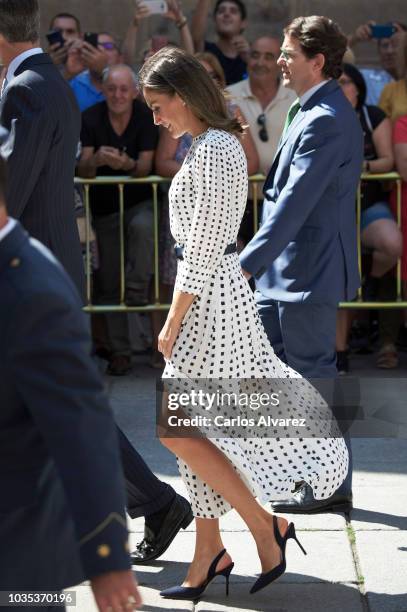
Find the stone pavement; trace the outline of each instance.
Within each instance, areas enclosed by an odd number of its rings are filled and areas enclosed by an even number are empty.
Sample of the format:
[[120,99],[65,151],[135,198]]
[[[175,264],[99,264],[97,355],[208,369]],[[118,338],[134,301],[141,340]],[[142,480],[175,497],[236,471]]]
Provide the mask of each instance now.
[[[160,589],[181,582],[193,553],[194,539],[193,524],[179,534],[163,557],[150,565],[135,567],[144,600],[143,611],[156,612],[161,610],[207,612],[223,611],[320,612],[407,612],[407,440],[383,439],[358,439],[353,441],[354,465],[354,509],[350,516],[331,514],[286,516],[295,522],[299,538],[308,553],[305,557],[292,540],[287,547],[287,572],[274,584],[253,596],[248,593],[259,567],[255,546],[245,525],[234,511],[221,520],[224,541],[236,564],[231,577],[230,596],[226,598],[222,576],[216,579],[199,603],[166,601],[159,597]],[[109,393],[117,420],[154,472],[174,486],[179,493],[185,493],[174,459],[160,444],[155,436],[155,376],[159,375],[141,362],[128,377],[108,380]],[[78,612],[96,612],[89,586],[82,585],[76,588]],[[131,531],[130,542],[133,546],[142,538],[143,519],[128,522]],[[356,373],[365,376],[378,376],[378,371],[366,366],[366,356],[356,359]],[[405,375],[407,360],[404,354],[402,366],[395,374],[400,377]]]

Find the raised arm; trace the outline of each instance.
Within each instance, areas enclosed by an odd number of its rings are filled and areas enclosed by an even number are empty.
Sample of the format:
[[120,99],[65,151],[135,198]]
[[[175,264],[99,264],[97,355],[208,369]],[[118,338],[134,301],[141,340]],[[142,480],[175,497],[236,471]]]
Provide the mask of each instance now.
[[197,52],[202,52],[204,49],[205,35],[207,28],[207,23],[210,9],[211,5],[211,0],[198,0],[197,5],[192,17],[191,25],[191,29],[192,37],[196,53]]
[[386,118],[374,129],[372,136],[377,154],[377,159],[369,161],[369,170],[373,173],[386,173],[392,171],[394,167],[394,160],[392,140],[392,127],[390,119]]
[[149,16],[149,11],[146,5],[141,0],[137,0],[133,17],[126,32],[122,48],[123,60],[127,65],[133,66],[135,62],[138,33],[141,21]]
[[164,16],[173,21],[178,29],[180,34],[180,40],[181,46],[187,53],[194,54],[194,45],[188,21],[183,12],[181,4],[179,0],[167,0],[168,12]]

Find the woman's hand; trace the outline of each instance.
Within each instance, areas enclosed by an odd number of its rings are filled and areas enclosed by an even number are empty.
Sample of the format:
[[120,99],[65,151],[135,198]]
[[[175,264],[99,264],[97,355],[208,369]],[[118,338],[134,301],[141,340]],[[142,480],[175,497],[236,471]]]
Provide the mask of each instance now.
[[181,321],[168,317],[159,335],[158,340],[158,350],[162,353],[164,358],[168,360],[171,356],[173,347],[179,333],[181,325]]

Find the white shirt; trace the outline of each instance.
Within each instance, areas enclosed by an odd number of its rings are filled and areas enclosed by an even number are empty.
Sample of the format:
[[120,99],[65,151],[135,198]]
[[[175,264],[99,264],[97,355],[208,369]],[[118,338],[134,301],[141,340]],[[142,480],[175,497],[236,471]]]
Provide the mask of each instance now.
[[302,108],[310,98],[323,86],[329,81],[325,80],[320,83],[319,83],[308,90],[301,96],[299,100],[301,106]]
[[0,229],[0,242],[13,230],[17,223],[15,219],[8,217],[8,221],[4,227]]
[[[288,111],[296,96],[294,92],[280,84],[275,96],[264,110],[261,104],[251,91],[249,78],[230,86],[227,89],[231,96],[233,102],[239,106],[247,121],[260,159],[260,170],[263,174],[267,175],[276,152],[279,141]],[[265,118],[265,126],[267,130],[268,137],[268,141],[264,142],[260,139],[259,134],[261,127],[257,122],[259,116],[264,114]]]
[[6,76],[7,86],[9,85],[12,80],[15,76],[15,73],[20,65],[28,58],[34,55],[44,53],[41,47],[36,47],[38,48],[33,48],[23,52],[14,58],[10,63],[7,72]]

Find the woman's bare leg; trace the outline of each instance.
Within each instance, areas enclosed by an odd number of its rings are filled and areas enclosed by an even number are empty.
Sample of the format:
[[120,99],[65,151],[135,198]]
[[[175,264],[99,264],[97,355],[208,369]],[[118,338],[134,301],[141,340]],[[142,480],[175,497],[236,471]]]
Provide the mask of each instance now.
[[[219,528],[219,519],[214,519],[196,518],[196,537],[194,557],[189,568],[185,581],[183,583],[184,586],[195,587],[201,584],[205,580],[210,564],[220,551],[225,548],[221,536]],[[219,571],[231,564],[232,560],[229,554],[226,552],[219,562],[216,569]]]
[[372,261],[371,276],[376,278],[380,278],[394,266],[402,253],[402,235],[395,221],[388,219],[378,219],[367,226],[363,231],[361,235],[362,244],[373,249]]
[[[277,565],[281,559],[281,553],[273,534],[272,514],[266,511],[256,500],[251,492],[235,470],[228,458],[213,444],[208,439],[192,438],[164,438],[160,441],[186,463],[195,474],[222,496],[234,507],[247,525],[255,540],[263,572],[268,571]],[[211,544],[217,542],[218,550],[213,552],[212,559],[223,547],[221,539],[217,540],[216,529],[220,539],[219,527],[210,525],[206,519],[198,528],[203,531],[197,537],[197,544],[193,563],[190,569],[188,586],[193,586],[202,583],[205,578],[208,569],[207,554],[203,554],[204,541],[205,537],[209,537]],[[284,534],[287,527],[287,521],[282,518],[278,519],[280,532]],[[224,567],[220,564],[218,568]]]

